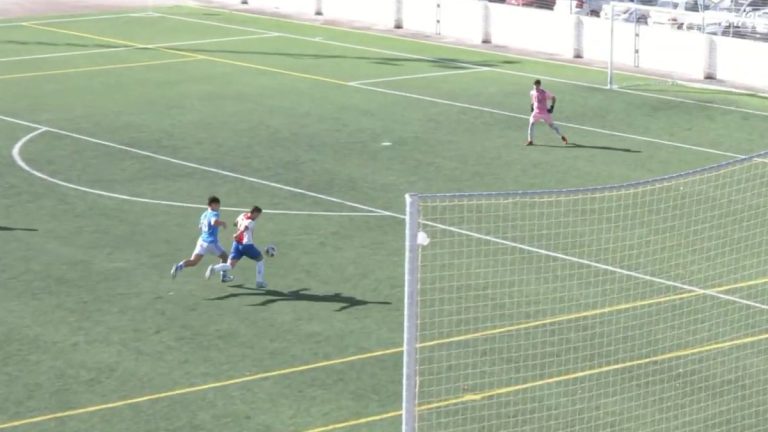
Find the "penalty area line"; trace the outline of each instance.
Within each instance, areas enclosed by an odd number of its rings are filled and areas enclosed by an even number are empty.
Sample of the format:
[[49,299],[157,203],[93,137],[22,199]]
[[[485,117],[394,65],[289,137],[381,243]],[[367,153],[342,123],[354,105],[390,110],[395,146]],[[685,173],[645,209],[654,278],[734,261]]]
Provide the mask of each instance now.
[[[140,154],[157,159],[166,161],[223,175],[277,188],[282,190],[291,191],[303,195],[322,199],[370,212],[391,216],[400,219],[405,219],[404,215],[326,195],[282,184],[188,162],[133,148],[41,125],[0,115],[0,119],[41,129],[99,144]],[[762,309],[768,310],[768,305],[758,303],[734,297],[671,281],[576,257],[518,243],[462,229],[428,221],[421,221],[426,225],[508,246],[605,270],[622,274],[629,276],[708,295]]]
[[[69,188],[108,197],[138,202],[190,208],[206,208],[205,205],[142,198],[126,195],[113,193],[81,186],[59,180],[49,176],[30,167],[22,158],[21,153],[22,147],[35,137],[50,129],[42,128],[31,133],[24,137],[15,144],[12,150],[12,156],[16,164],[25,171],[44,180]],[[384,216],[380,213],[362,212],[334,212],[286,210],[264,209],[265,213],[275,214],[296,215],[346,216]],[[242,208],[222,207],[223,210],[240,211],[247,211],[248,209]]]

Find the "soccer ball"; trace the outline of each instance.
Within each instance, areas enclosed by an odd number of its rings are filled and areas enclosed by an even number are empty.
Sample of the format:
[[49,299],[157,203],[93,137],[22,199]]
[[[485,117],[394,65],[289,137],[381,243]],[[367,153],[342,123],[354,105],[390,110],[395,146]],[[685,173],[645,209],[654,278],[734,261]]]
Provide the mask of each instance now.
[[271,244],[265,248],[265,254],[269,257],[275,257],[277,253],[277,249],[275,245]]

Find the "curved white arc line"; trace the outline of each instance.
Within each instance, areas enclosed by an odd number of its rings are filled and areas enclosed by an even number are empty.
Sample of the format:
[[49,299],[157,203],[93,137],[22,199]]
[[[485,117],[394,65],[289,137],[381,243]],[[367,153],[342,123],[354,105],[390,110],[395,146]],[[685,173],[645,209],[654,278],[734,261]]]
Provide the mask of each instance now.
[[37,128],[43,128],[51,132],[111,147],[120,149],[153,158],[185,166],[244,180],[316,198],[345,205],[374,213],[396,217],[405,220],[405,216],[388,211],[379,209],[326,195],[253,177],[251,177],[215,168],[205,166],[172,158],[122,145],[50,127],[48,127],[30,122],[0,115],[0,120],[4,120]]
[[[65,182],[51,177],[33,169],[23,159],[20,153],[23,146],[34,137],[48,130],[44,127],[29,134],[17,142],[12,151],[13,158],[17,165],[26,171],[38,177],[65,187],[109,197],[153,204],[160,204],[180,207],[199,208],[205,208],[206,206],[197,204],[185,203],[148,199],[113,193],[84,187]],[[318,212],[304,211],[282,210],[270,210],[264,209],[265,213],[280,214],[309,215],[346,216],[383,216],[379,213],[341,212]],[[242,211],[247,211],[248,209],[240,208],[222,207],[223,210]]]
[[[0,119],[41,129],[22,140],[23,142],[45,130],[108,146],[191,167],[278,188],[343,204],[381,214],[395,217],[399,219],[406,219],[406,216],[337,198],[281,184],[217,169],[179,160],[89,137],[57,129],[47,127],[37,124],[0,115]],[[634,277],[705,294],[768,310],[768,305],[753,302],[691,286],[663,279],[584,259],[485,235],[421,219],[422,224],[427,225],[513,247],[520,249],[590,266]],[[14,149],[14,153],[17,153],[18,142]],[[63,182],[55,181],[60,184]]]

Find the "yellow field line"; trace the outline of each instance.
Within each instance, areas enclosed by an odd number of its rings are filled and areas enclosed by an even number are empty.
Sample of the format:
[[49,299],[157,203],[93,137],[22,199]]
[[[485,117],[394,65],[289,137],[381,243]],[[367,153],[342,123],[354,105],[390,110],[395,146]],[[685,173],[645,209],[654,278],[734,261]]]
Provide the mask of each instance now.
[[[148,395],[134,398],[46,415],[13,421],[6,423],[0,424],[0,429],[5,429],[17,426],[108,409],[184,394],[252,381],[330,366],[402,352],[401,346],[332,360],[279,370],[251,375],[239,378]],[[449,338],[432,341],[419,344],[420,348],[480,337],[569,320],[586,317],[643,306],[684,299],[704,295],[699,292],[694,292],[634,302],[583,312],[576,313],[485,331]],[[768,277],[714,288],[709,291],[722,291],[755,285],[768,282]],[[399,415],[399,411],[376,416],[377,420]],[[359,424],[355,422],[348,425]]]
[[180,59],[174,59],[144,62],[108,65],[102,66],[77,68],[37,72],[25,73],[6,75],[0,75],[0,79],[5,79],[27,77],[50,75],[88,71],[103,70],[132,67],[169,63],[187,61],[198,60],[193,58],[182,58]]
[[376,421],[399,416],[402,414],[402,411],[400,410],[369,417],[353,420],[348,421],[341,423],[334,424],[322,427],[307,430],[304,432],[326,432],[345,428],[373,422]]
[[[543,385],[550,384],[630,367],[713,351],[719,349],[723,349],[758,341],[768,339],[768,333],[729,341],[720,342],[698,347],[681,350],[656,356],[564,375],[537,381],[497,389],[481,393],[469,394],[456,398],[424,405],[418,407],[419,412],[467,402],[473,402],[496,396]],[[308,430],[305,432],[326,432],[376,421],[401,415],[402,411],[395,411],[387,413]]]
[[235,379],[180,389],[104,404],[35,417],[0,424],[0,429],[4,429],[65,417],[88,413],[162,398],[184,394],[251,381],[324,367],[398,352],[401,348],[387,350],[379,351],[333,360],[306,365],[247,376]]
[[145,45],[132,42],[85,33],[67,30],[46,26],[28,23],[25,23],[26,26],[44,30],[68,34],[87,38],[143,48],[152,49],[184,56],[224,63],[273,72],[304,78],[328,82],[338,84],[347,85],[346,82],[329,78],[286,70],[264,66],[232,60],[173,49],[158,47],[154,47],[150,45]]
[[[165,392],[115,402],[9,422],[0,425],[1,429],[81,414],[194,392],[329,366],[401,352],[403,348],[397,347],[328,361],[247,376],[239,378]],[[127,41],[29,23],[24,23],[29,27],[143,48],[153,49],[184,56],[188,58],[122,65],[118,65],[78,69],[82,70],[92,70],[199,59],[203,59],[337,84],[348,85],[344,82],[324,77],[285,70],[166,48],[149,46]],[[432,409],[442,406],[479,399],[543,384],[590,375],[596,373],[702,352],[723,348],[766,338],[768,334],[754,337],[676,352],[655,357],[553,378],[536,382],[463,397],[420,407],[420,409]],[[565,315],[527,323],[423,343],[418,347],[426,347],[496,334],[573,319],[581,318],[643,306],[688,298],[705,294],[701,292],[695,292],[640,301],[583,312]],[[400,415],[398,411],[312,430],[316,432],[325,431],[387,418]],[[720,287],[709,291],[716,292],[768,282],[768,277],[757,280]]]
[[[553,317],[541,320],[517,324],[510,326],[448,338],[428,342],[420,343],[419,348],[459,341],[492,335],[569,320],[573,319],[589,317],[611,312],[615,312],[627,309],[679,300],[703,295],[705,292],[691,292],[689,293],[658,297],[653,299],[643,300],[587,311],[568,314]],[[723,286],[708,290],[708,292],[720,292],[732,289],[751,286],[768,282],[768,277],[750,281]]]

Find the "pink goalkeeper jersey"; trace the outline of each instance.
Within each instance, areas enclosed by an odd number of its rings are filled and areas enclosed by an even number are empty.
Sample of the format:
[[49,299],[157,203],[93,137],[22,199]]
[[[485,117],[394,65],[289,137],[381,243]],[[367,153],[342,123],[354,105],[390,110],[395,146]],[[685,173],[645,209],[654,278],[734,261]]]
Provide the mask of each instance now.
[[552,99],[553,95],[550,93],[540,88],[539,90],[534,89],[530,92],[531,100],[533,105],[534,113],[547,113],[548,105],[548,101]]

